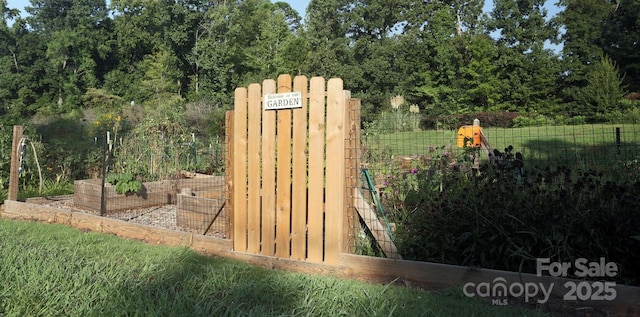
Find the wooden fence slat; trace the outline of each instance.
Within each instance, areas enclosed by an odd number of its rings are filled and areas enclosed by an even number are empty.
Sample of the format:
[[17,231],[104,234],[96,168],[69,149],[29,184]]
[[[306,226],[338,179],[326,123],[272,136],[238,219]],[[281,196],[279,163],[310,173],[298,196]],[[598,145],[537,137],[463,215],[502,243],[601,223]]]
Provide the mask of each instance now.
[[246,252],[247,248],[247,174],[247,106],[247,88],[238,88],[235,90],[234,103],[234,115],[233,164],[234,165],[233,172],[234,200],[233,204],[235,211],[233,227],[234,233],[234,250],[240,252]]
[[309,179],[308,190],[308,258],[309,262],[322,263],[323,259],[323,237],[324,215],[324,186],[323,182],[317,180],[324,180],[324,164],[325,152],[324,145],[325,123],[325,80],[321,77],[313,77],[310,82],[309,115],[309,143],[308,174]]
[[[265,111],[263,106],[262,147],[262,255],[275,256],[275,237],[276,215],[276,194],[275,190],[276,186],[276,125],[276,111],[271,110]],[[272,79],[263,81],[263,96],[267,94],[271,94],[276,92],[276,82]]]
[[247,252],[255,254],[260,253],[260,237],[261,239],[260,224],[261,219],[260,210],[261,199],[260,194],[261,162],[261,141],[261,109],[262,104],[261,87],[259,84],[251,84],[248,88],[248,149],[248,187],[247,192],[248,198],[247,211],[248,241]]
[[325,235],[325,264],[333,265],[337,265],[342,248],[342,216],[344,204],[344,184],[345,180],[344,168],[345,148],[344,144],[345,136],[345,109],[346,97],[343,90],[343,83],[341,79],[337,78],[331,78],[327,84],[327,116],[326,151],[332,155],[327,155],[326,162],[326,188]]
[[[276,202],[276,256],[287,259],[290,255],[291,190],[291,145],[292,111],[288,109],[277,110],[277,139]],[[291,88],[292,84],[290,75],[280,75],[278,78],[278,93],[284,93],[291,92]]]
[[307,141],[307,94],[307,85],[308,81],[305,76],[296,76],[294,79],[294,91],[302,92],[302,108],[293,109],[293,127],[294,135],[292,157],[292,200],[291,253],[291,258],[295,260],[304,260],[306,257],[306,227],[307,195],[307,157],[306,153]]

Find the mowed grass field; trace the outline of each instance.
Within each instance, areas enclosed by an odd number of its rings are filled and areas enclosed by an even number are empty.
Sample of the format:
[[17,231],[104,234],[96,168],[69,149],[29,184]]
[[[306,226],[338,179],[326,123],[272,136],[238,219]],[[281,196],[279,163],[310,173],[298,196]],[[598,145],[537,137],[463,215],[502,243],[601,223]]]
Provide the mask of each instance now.
[[[514,150],[523,154],[525,161],[525,166],[555,166],[559,165],[591,167],[595,168],[606,167],[616,160],[627,161],[640,160],[640,125],[626,125],[595,124],[591,125],[572,125],[514,128],[484,128],[485,133],[491,145],[502,152],[508,146],[513,146]],[[427,154],[430,147],[437,147],[448,146],[456,150],[457,130],[425,130],[427,131],[404,132],[381,134],[363,135],[363,140],[369,150],[378,150],[387,154],[404,155]]]
[[543,312],[511,306],[491,306],[485,301],[465,297],[460,288],[437,292],[430,292],[390,285],[376,285],[350,280],[271,270],[221,258],[206,257],[184,247],[155,246],[98,233],[80,231],[62,225],[0,220],[0,316],[235,316],[495,316],[544,316]]

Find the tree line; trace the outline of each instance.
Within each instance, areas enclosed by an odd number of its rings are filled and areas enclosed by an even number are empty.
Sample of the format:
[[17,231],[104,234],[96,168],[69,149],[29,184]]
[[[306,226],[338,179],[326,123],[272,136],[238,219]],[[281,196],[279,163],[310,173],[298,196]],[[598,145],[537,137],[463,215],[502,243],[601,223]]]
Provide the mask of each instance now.
[[[18,124],[35,117],[62,116],[79,119],[136,106],[159,113],[176,113],[199,133],[216,133],[224,110],[231,108],[234,88],[285,73],[342,78],[354,97],[362,99],[364,120],[374,120],[379,113],[390,108],[390,96],[402,95],[408,103],[417,105],[424,116],[455,115],[478,112],[515,112],[524,116],[542,115],[584,118],[586,122],[625,120],[638,111],[638,102],[631,100],[640,89],[640,0],[558,0],[559,13],[550,18],[542,0],[493,0],[493,11],[483,12],[484,0],[311,0],[303,18],[286,3],[266,0],[111,0],[107,6],[106,0],[31,0],[25,15],[0,0],[0,112],[2,124]],[[560,53],[547,48],[549,44],[563,44]]]

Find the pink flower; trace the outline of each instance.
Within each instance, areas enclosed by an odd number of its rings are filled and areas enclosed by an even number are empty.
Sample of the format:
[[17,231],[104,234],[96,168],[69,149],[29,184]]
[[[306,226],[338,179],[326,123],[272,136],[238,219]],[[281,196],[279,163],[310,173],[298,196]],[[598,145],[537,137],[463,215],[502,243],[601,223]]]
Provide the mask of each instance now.
[[416,174],[418,171],[418,169],[416,168],[412,168],[410,172],[412,174]]

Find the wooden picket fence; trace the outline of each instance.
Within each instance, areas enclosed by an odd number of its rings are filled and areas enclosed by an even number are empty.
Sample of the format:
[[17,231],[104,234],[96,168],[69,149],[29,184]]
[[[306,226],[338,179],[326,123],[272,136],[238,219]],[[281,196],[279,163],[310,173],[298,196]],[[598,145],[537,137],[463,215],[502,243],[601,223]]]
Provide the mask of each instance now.
[[[292,80],[290,75],[280,75],[277,80],[270,79],[235,90],[234,112],[227,116],[229,143],[230,147],[227,171],[230,187],[228,200],[231,211],[230,228],[234,251],[332,265],[337,265],[342,252],[350,250],[354,227],[350,222],[354,220],[353,189],[357,185],[358,155],[354,153],[359,146],[359,101],[350,98],[350,92],[343,89],[343,80],[335,78],[327,81],[323,78],[298,76]],[[293,92],[302,93],[302,107],[290,109],[266,110],[263,104],[265,95]]]

